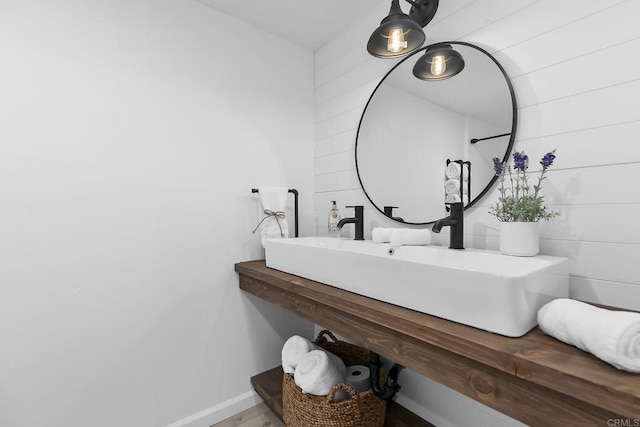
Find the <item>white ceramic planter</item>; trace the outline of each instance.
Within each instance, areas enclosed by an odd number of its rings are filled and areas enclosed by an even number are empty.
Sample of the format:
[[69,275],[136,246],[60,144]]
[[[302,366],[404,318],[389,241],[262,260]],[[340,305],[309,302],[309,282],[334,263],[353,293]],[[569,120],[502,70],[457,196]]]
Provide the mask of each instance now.
[[500,252],[506,255],[519,256],[536,256],[539,252],[539,222],[501,222],[500,227]]

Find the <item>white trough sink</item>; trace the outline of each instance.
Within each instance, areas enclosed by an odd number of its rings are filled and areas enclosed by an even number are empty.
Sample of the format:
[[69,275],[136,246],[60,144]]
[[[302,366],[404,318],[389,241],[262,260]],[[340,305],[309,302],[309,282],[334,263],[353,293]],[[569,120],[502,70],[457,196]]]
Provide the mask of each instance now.
[[438,246],[405,246],[396,248],[393,255],[389,254],[390,244],[375,244],[371,241],[358,241],[324,237],[307,237],[303,238],[268,240],[266,244],[266,266],[379,300],[499,334],[512,337],[521,337],[537,325],[537,311],[552,299],[568,297],[568,259],[548,256],[524,257],[505,256],[495,251],[467,249],[453,250]]

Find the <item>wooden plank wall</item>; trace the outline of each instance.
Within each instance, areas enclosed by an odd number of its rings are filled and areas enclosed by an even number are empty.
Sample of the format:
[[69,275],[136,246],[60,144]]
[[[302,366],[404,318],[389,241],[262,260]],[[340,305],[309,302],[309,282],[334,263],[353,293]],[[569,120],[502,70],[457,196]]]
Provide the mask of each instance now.
[[[473,42],[488,50],[502,63],[512,80],[519,103],[519,126],[515,149],[526,151],[534,161],[555,147],[558,157],[544,188],[548,204],[562,216],[542,225],[541,251],[546,254],[568,257],[571,261],[571,294],[574,298],[640,310],[640,215],[640,135],[640,27],[636,22],[640,12],[640,2],[632,0],[442,0],[436,16],[426,29],[427,43],[448,40]],[[344,216],[351,214],[345,205],[365,204],[366,237],[372,227],[393,225],[369,204],[358,183],[353,152],[358,122],[370,94],[380,80],[396,61],[376,59],[367,54],[365,46],[370,33],[388,12],[390,1],[381,1],[348,31],[338,36],[315,53],[316,142],[315,147],[315,202],[317,235],[325,235],[329,200],[337,200]],[[497,249],[499,223],[488,214],[488,208],[498,197],[495,191],[466,216],[466,246],[471,247]],[[447,242],[447,229],[437,240]]]

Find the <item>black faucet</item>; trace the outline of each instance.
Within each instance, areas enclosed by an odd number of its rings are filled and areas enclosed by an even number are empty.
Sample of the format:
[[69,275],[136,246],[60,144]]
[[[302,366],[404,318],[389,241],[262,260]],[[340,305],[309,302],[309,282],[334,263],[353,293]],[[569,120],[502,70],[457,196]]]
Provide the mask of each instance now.
[[355,240],[364,240],[364,206],[345,206],[348,208],[355,208],[355,217],[351,218],[343,218],[338,222],[337,226],[340,230],[345,224],[351,223],[355,224]]
[[384,214],[388,217],[397,221],[401,222],[405,222],[403,218],[399,217],[394,217],[393,214],[393,209],[397,209],[399,207],[395,206],[384,206]]
[[464,249],[463,211],[464,211],[463,203],[450,203],[450,216],[437,220],[432,227],[432,231],[439,234],[443,226],[450,226],[450,242],[449,249]]

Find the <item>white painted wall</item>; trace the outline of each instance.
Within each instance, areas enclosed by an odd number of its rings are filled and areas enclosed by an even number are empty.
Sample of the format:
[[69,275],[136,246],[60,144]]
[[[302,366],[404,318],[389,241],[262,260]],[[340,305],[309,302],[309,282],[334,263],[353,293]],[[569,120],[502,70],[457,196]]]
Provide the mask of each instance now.
[[283,185],[300,190],[301,235],[313,234],[313,62],[312,53],[221,14],[197,2],[177,0],[0,0],[0,426],[162,426],[202,413],[205,417],[191,425],[210,425],[221,414],[254,402],[248,377],[278,364],[282,341],[295,333],[311,334],[312,326],[239,290],[233,263],[264,256],[257,236],[250,233],[258,219],[256,202],[249,189],[262,185]]
[[[640,2],[616,0],[453,0],[441,3],[434,19],[426,28],[427,43],[450,40],[474,42],[489,51],[503,64],[515,87],[519,104],[519,126],[515,150],[525,150],[534,160],[556,147],[558,157],[543,190],[552,208],[561,211],[560,217],[542,225],[541,251],[546,254],[568,257],[571,263],[571,296],[578,299],[640,310],[640,224],[640,193],[636,185],[640,170],[640,146],[636,142],[640,129],[640,59],[634,53],[640,49],[640,28],[636,22],[640,12]],[[359,186],[352,157],[358,121],[370,93],[395,61],[375,59],[367,54],[365,47],[369,35],[388,11],[388,1],[380,1],[379,5],[349,30],[321,48],[315,55],[316,142],[316,215],[319,235],[325,234],[325,219],[329,200],[337,200],[340,205],[365,204],[365,228],[392,224],[369,205]],[[439,425],[510,425],[516,422],[422,377],[403,374],[401,398],[409,407]],[[495,191],[466,215],[466,243],[468,247],[497,249],[499,224],[487,211],[498,195]],[[446,244],[449,235],[444,231],[436,240]]]

